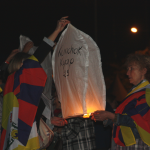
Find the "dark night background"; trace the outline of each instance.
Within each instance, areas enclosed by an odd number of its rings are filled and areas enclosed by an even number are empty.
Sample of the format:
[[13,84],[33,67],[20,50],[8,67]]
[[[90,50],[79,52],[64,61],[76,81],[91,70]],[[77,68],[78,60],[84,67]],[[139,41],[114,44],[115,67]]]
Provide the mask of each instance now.
[[[63,16],[69,16],[69,20],[71,21],[72,25],[89,35],[95,40],[99,47],[101,55],[104,74],[106,79],[108,74],[110,75],[110,71],[115,72],[112,74],[117,74],[115,68],[119,68],[123,62],[128,53],[132,53],[138,50],[143,50],[149,45],[150,35],[150,0],[84,0],[29,0],[10,0],[12,1],[4,0],[0,0],[0,43],[1,47],[0,54],[0,62],[2,63],[7,57],[12,50],[19,47],[19,35],[21,34],[29,37],[35,44],[37,46],[39,45],[44,36],[49,36],[55,28],[57,20],[58,20]],[[131,33],[130,28],[134,26],[138,28],[138,33]]]

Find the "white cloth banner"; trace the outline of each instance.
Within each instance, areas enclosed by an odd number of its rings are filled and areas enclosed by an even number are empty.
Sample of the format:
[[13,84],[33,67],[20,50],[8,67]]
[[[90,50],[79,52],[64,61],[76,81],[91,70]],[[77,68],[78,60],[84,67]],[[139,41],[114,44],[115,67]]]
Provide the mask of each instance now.
[[105,98],[106,92],[103,74],[102,72],[101,61],[100,51],[98,47],[95,43],[90,36],[77,29],[73,26],[70,23],[67,28],[63,32],[55,48],[52,59],[53,72],[55,84],[57,91],[58,96],[61,103],[62,112],[64,118],[68,118],[74,116],[91,113],[97,110],[104,110],[106,103]]

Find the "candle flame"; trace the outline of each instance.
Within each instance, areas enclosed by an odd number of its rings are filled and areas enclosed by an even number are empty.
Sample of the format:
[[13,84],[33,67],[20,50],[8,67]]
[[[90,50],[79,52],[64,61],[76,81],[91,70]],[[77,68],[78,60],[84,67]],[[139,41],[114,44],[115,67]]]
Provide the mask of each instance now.
[[89,118],[91,115],[91,113],[87,113],[89,114],[85,114],[84,113],[83,118]]

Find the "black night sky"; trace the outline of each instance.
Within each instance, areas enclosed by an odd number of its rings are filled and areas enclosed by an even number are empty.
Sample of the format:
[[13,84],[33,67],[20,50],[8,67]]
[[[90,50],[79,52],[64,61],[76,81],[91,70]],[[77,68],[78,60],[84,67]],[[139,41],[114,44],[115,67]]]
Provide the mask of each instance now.
[[[0,62],[3,62],[12,50],[18,48],[19,44],[19,36],[20,34],[30,37],[37,47],[44,36],[48,36],[55,29],[56,23],[62,16],[69,16],[69,20],[71,21],[72,25],[89,35],[96,41],[100,49],[102,60],[102,62],[121,60],[128,54],[138,50],[143,50],[149,45],[150,33],[150,1],[148,0],[86,0],[24,0],[0,0],[0,41],[1,47]],[[134,26],[138,28],[138,33],[135,34],[130,32],[130,28]]]

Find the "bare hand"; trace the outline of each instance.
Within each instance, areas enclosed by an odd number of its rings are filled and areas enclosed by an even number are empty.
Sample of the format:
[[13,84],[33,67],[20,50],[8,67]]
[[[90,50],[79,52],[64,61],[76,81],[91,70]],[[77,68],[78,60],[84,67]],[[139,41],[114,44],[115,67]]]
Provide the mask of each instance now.
[[68,16],[64,17],[63,17],[59,20],[58,20],[57,24],[56,31],[61,32],[68,23],[70,23],[70,21],[65,18],[68,18]]
[[65,18],[68,18],[68,16],[65,17],[63,17],[57,22],[57,26],[55,30],[48,38],[49,39],[54,42],[59,33],[61,32],[68,23],[70,23],[70,21]]
[[56,126],[63,126],[68,123],[67,122],[65,119],[58,117],[52,117],[51,119],[51,123]]
[[26,43],[24,47],[22,52],[27,53],[28,53],[30,49],[34,46],[34,43],[31,41],[30,41]]
[[94,119],[98,121],[103,121],[107,119],[109,119],[113,120],[115,118],[115,114],[107,111],[97,111],[93,113],[94,118],[91,119],[95,120]]
[[6,61],[10,62],[11,60],[19,51],[18,49],[14,49],[10,54],[6,60]]

